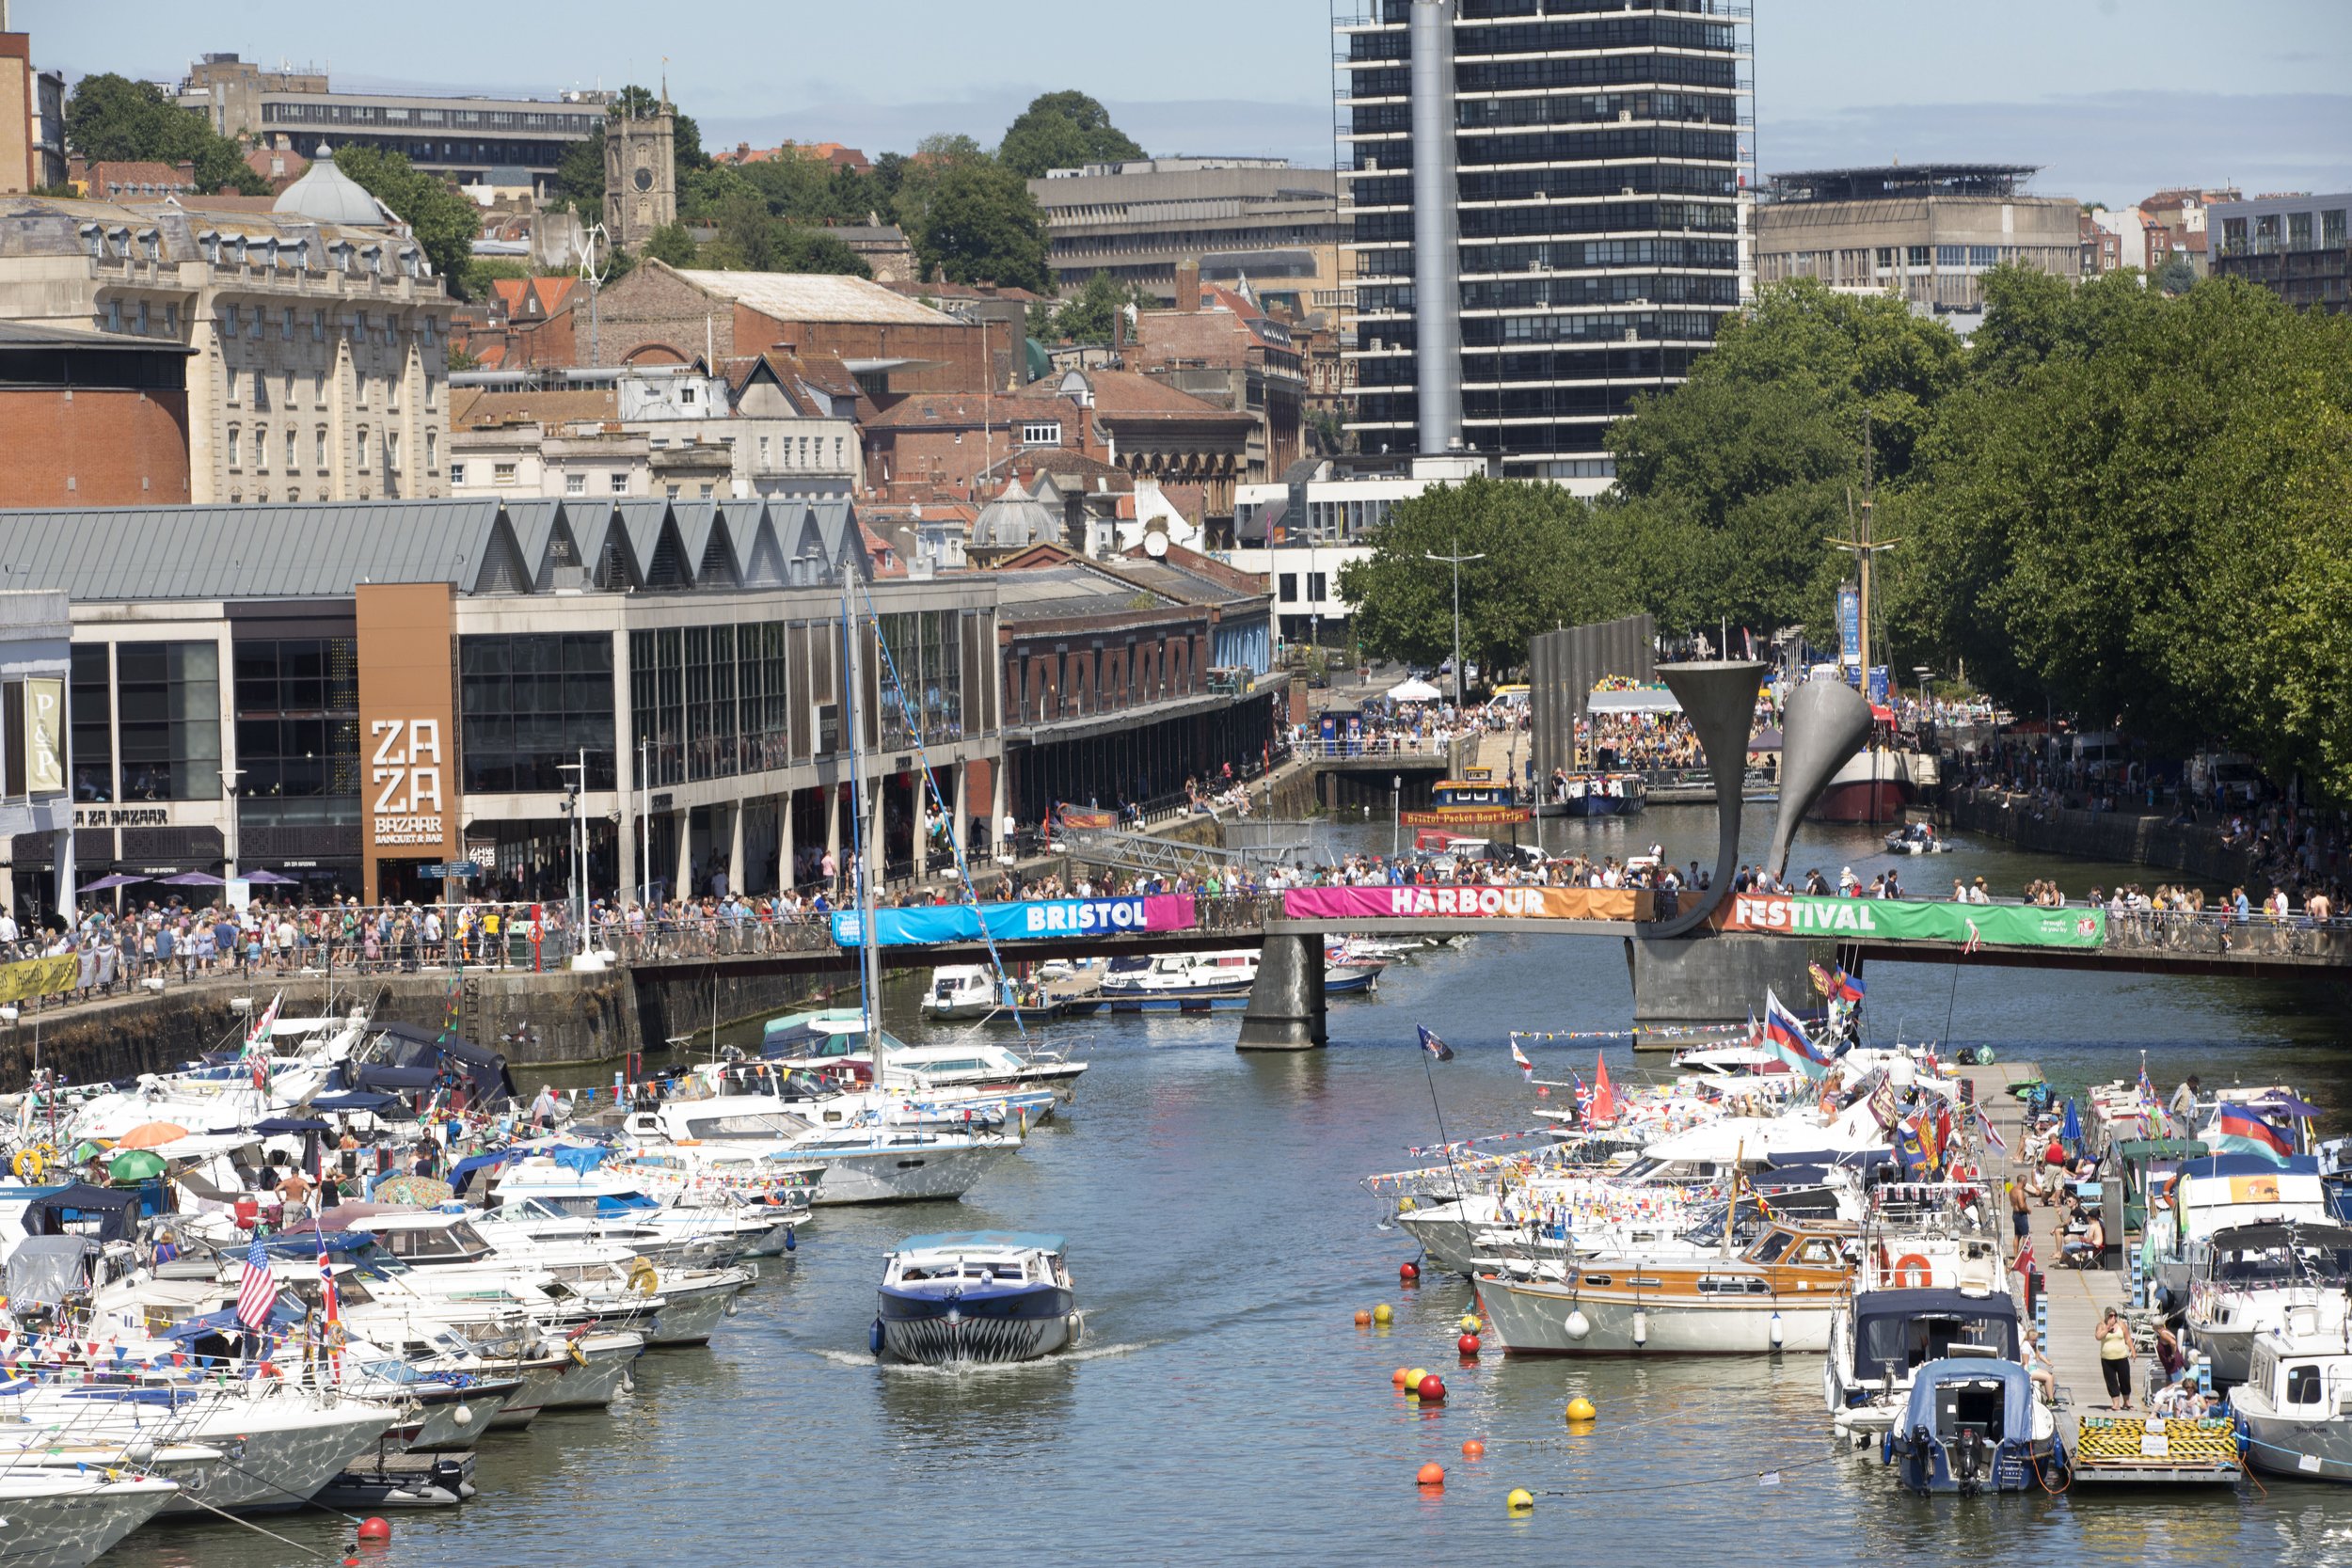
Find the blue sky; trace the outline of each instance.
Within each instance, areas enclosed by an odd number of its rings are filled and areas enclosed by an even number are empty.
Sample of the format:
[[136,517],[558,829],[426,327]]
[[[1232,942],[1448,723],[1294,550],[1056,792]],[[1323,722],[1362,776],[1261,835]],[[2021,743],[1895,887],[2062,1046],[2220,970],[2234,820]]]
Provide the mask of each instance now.
[[[990,144],[1035,93],[1075,86],[1104,100],[1121,125],[1152,151],[1265,153],[1330,162],[1328,0],[705,0],[666,12],[615,0],[470,8],[417,0],[405,8],[264,5],[239,0],[11,0],[11,25],[30,32],[40,66],[177,79],[196,54],[216,50],[326,66],[340,87],[539,92],[658,77],[666,53],[672,94],[704,124],[707,144],[836,139],[876,152],[907,149],[930,131],[965,132]],[[1936,159],[2042,164],[2036,190],[2122,203],[2167,185],[2237,183],[2249,191],[2352,189],[2352,0],[1756,0],[1757,148],[1764,169]]]

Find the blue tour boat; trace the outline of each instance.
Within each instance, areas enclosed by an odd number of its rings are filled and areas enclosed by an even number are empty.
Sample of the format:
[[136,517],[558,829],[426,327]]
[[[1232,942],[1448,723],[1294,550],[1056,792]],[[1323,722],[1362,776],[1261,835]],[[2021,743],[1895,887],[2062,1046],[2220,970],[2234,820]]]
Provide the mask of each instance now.
[[957,1362],[1003,1363],[1036,1359],[1078,1343],[1083,1328],[1060,1236],[1014,1231],[927,1234],[909,1237],[888,1255],[870,1341],[879,1357],[940,1366]]

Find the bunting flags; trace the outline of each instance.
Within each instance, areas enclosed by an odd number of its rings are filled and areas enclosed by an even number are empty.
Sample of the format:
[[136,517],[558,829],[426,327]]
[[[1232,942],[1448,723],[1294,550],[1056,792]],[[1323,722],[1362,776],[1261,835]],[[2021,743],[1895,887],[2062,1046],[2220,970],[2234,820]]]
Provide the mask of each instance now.
[[1515,1037],[1509,1043],[1510,1053],[1515,1066],[1518,1068],[1526,1081],[1533,1082],[1534,1069],[1534,1062],[1521,1051]]

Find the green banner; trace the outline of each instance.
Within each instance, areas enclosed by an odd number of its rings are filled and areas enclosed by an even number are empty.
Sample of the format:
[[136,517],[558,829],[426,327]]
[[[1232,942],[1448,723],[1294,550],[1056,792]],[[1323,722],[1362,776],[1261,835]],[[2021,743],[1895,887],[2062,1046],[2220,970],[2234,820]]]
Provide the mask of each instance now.
[[2104,944],[2106,913],[2099,908],[2058,908],[1740,893],[1725,905],[1721,924],[1724,929],[1848,940],[1932,941],[1966,944],[1973,940],[1984,945],[2096,948]]

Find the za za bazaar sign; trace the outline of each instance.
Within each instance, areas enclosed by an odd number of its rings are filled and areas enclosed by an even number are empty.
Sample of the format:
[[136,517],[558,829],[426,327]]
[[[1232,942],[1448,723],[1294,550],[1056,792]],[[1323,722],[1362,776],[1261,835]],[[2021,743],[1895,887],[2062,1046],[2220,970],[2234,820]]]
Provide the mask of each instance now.
[[444,760],[441,721],[432,719],[394,720],[373,720],[370,725],[372,744],[370,782],[373,794],[372,839],[376,847],[439,846],[445,842]]

